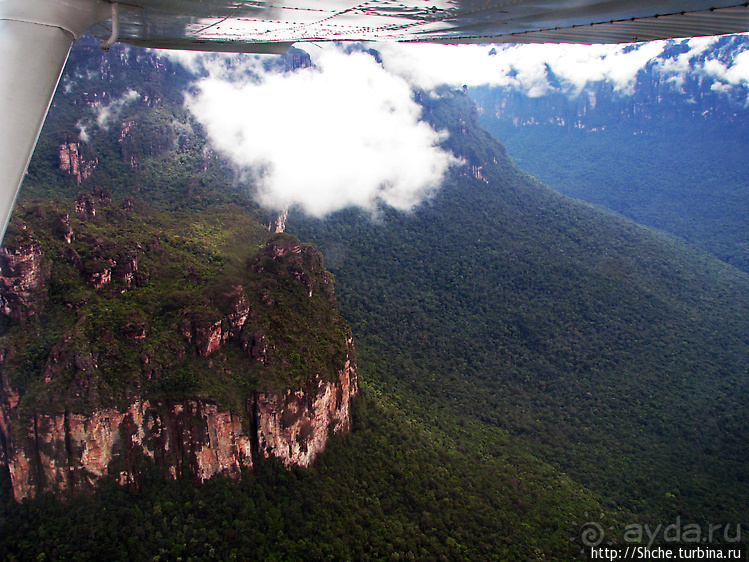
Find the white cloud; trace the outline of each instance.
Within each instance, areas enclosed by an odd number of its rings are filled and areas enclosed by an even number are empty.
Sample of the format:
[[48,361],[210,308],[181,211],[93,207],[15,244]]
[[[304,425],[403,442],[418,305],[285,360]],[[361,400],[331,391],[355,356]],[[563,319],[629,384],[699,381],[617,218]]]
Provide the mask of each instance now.
[[442,83],[473,86],[487,85],[508,87],[521,91],[532,98],[544,95],[553,89],[548,79],[550,70],[561,82],[563,91],[572,95],[577,95],[588,82],[607,80],[613,83],[616,90],[628,95],[632,92],[638,72],[652,59],[662,52],[665,42],[654,42],[633,46],[607,45],[530,45],[472,46],[411,45],[391,44],[381,46],[385,67],[422,88],[428,89]]
[[688,75],[694,71],[696,62],[703,53],[718,40],[718,37],[702,37],[690,39],[686,42],[688,50],[674,57],[662,59],[657,62],[662,75],[666,76],[666,80],[674,84],[678,90],[682,88]]
[[254,55],[212,52],[167,50],[156,50],[158,54],[182,66],[196,76],[221,76],[224,80],[234,81],[260,75],[264,72],[263,67],[263,60],[267,58],[274,58],[276,55]]
[[84,142],[90,141],[90,130],[95,126],[101,129],[108,129],[111,123],[117,119],[125,105],[133,102],[141,98],[141,94],[132,89],[130,89],[118,98],[107,104],[101,104],[93,105],[92,108],[95,113],[94,119],[84,118],[78,121],[76,125],[79,130],[79,138]]
[[87,143],[90,141],[89,124],[84,120],[80,120],[75,124],[79,131],[79,137],[82,142]]
[[316,66],[289,73],[266,71],[267,58],[260,56],[167,52],[163,53],[200,76],[194,94],[185,100],[189,109],[205,127],[214,147],[232,160],[240,170],[255,175],[259,203],[279,209],[297,204],[310,214],[321,216],[350,205],[371,209],[380,201],[400,209],[411,209],[438,187],[447,168],[458,161],[440,147],[441,135],[420,120],[420,107],[412,100],[412,87],[429,90],[439,85],[496,86],[513,89],[534,98],[558,91],[573,98],[591,82],[608,81],[621,96],[633,94],[639,72],[649,67],[680,90],[689,76],[713,80],[715,91],[728,91],[736,87],[749,88],[749,43],[740,40],[719,52],[720,59],[706,57],[719,38],[698,38],[681,41],[675,50],[667,40],[633,45],[476,45],[450,46],[388,43],[375,45],[382,55],[382,66],[365,53],[344,54],[338,47],[303,44]]
[[209,55],[204,52],[196,51],[186,51],[167,49],[155,49],[154,51],[159,55],[183,66],[185,69],[194,74],[200,73],[203,69],[204,61],[208,59]]
[[[682,41],[687,50],[675,56],[665,56],[669,41],[659,41],[630,45],[468,45],[464,46],[393,44],[379,45],[385,67],[419,87],[429,89],[441,84],[477,86],[487,85],[513,89],[531,97],[538,97],[553,92],[561,92],[572,97],[578,95],[588,83],[603,81],[611,83],[616,91],[623,95],[633,95],[639,71],[652,66],[668,81],[680,89],[688,76],[704,76],[720,82],[717,87],[745,86],[749,80],[749,70],[745,53],[748,46],[730,47],[734,56],[731,65],[711,58],[703,62],[706,50],[720,40],[716,36]],[[555,81],[549,81],[550,73],[554,75]]]
[[617,45],[597,45],[588,47],[579,45],[570,45],[573,49],[567,54],[561,52],[557,53],[557,57],[552,64],[552,70],[561,78],[572,85],[576,94],[589,82],[606,81],[613,83],[615,91],[628,95],[633,93],[638,73],[653,59],[662,53],[665,43],[661,40],[629,47]]
[[186,104],[198,121],[204,125],[214,147],[235,162],[240,169],[252,171],[258,180],[257,200],[263,205],[278,209],[297,204],[311,215],[320,216],[351,205],[372,209],[380,201],[402,210],[411,209],[438,187],[446,170],[456,159],[438,146],[443,137],[420,120],[420,107],[413,101],[411,87],[404,79],[387,72],[370,56],[363,54],[346,55],[335,49],[326,49],[317,59],[317,67],[284,74],[265,73],[254,79],[239,80],[236,74],[229,79],[223,71],[197,81],[197,93],[187,99]]
[[106,105],[101,105],[96,107],[95,110],[97,112],[96,119],[97,125],[101,128],[107,128],[111,122],[117,118],[125,105],[134,101],[140,99],[141,95],[137,91],[130,89],[119,98]]
[[730,65],[714,59],[705,61],[704,68],[705,72],[716,80],[713,89],[720,90],[728,90],[733,86],[740,86],[749,87],[749,49],[736,55]]

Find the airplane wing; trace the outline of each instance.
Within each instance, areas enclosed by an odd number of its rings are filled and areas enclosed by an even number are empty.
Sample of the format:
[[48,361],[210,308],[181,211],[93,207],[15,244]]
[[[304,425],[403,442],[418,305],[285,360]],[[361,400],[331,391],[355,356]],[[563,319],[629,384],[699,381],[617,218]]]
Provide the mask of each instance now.
[[[727,0],[439,0],[133,0],[121,2],[119,40],[143,46],[232,50],[261,49],[303,41],[399,41],[453,43],[535,42],[618,43],[701,35],[713,35],[741,32],[749,29],[749,9],[746,1]],[[104,23],[96,26],[92,31],[102,38],[108,37],[111,27]]]
[[713,35],[749,31],[749,2],[733,0],[273,0],[125,0],[111,3],[103,0],[0,0],[0,187],[0,234],[4,234],[16,197],[72,42],[88,29],[103,40],[105,46],[117,41],[148,47],[233,52],[284,53],[293,42],[350,41],[384,41],[449,43],[538,42],[612,43],[703,35]]

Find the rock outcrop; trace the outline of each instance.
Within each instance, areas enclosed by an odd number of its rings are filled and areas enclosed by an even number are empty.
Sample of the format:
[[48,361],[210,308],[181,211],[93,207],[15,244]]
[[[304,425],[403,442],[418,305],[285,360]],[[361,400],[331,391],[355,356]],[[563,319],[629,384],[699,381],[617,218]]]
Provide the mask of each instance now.
[[[350,424],[350,401],[357,391],[357,379],[354,365],[349,357],[338,375],[338,380],[332,383],[326,382],[317,376],[302,389],[296,391],[288,390],[277,394],[259,393],[256,397],[254,407],[259,452],[267,458],[271,456],[283,459],[284,463],[307,467],[311,464],[318,453],[324,449],[329,431],[337,433],[348,431]],[[350,339],[348,345],[353,345]]]
[[81,143],[76,141],[65,141],[60,144],[58,149],[60,170],[68,173],[74,177],[77,183],[81,183],[82,180],[88,178],[93,172],[99,161],[95,158],[88,159],[83,156],[81,149]]
[[174,403],[152,403],[147,400],[137,400],[127,410],[105,409],[86,415],[69,413],[39,414],[24,418],[27,430],[18,432],[21,439],[19,446],[11,440],[8,463],[15,499],[32,497],[40,490],[83,490],[93,487],[101,476],[110,475],[123,484],[139,482],[143,458],[152,459],[174,478],[188,472],[198,481],[203,481],[220,472],[238,479],[241,466],[252,467],[250,437],[243,431],[241,418],[227,411],[218,411],[217,405],[197,400]]
[[[37,413],[27,416],[13,416],[18,397],[3,378],[2,385],[3,399],[0,405],[0,461],[8,466],[16,500],[32,497],[39,491],[88,490],[102,477],[111,476],[122,484],[139,484],[145,458],[153,461],[167,474],[174,478],[189,477],[198,483],[220,474],[239,480],[243,467],[251,469],[256,455],[281,458],[286,465],[309,466],[324,448],[330,432],[341,433],[350,428],[350,400],[358,391],[355,365],[350,357],[343,365],[336,381],[326,382],[318,375],[302,389],[277,393],[255,393],[248,398],[246,411],[240,414],[220,409],[214,401],[197,399],[161,402],[137,399],[126,409],[102,409],[89,414],[63,413]],[[11,420],[15,428],[10,432]]]
[[[44,491],[87,491],[104,476],[137,487],[145,470],[154,463],[166,476],[203,481],[219,473],[238,480],[243,469],[252,469],[258,459],[276,457],[286,465],[309,466],[322,450],[330,434],[347,431],[350,425],[350,403],[358,388],[351,331],[336,309],[332,278],[316,249],[286,234],[273,234],[245,260],[242,273],[224,278],[220,269],[212,273],[195,247],[159,229],[148,231],[147,222],[138,222],[137,237],[123,239],[119,229],[129,218],[105,196],[98,194],[79,197],[68,211],[51,208],[29,210],[11,231],[12,246],[0,249],[0,319],[0,465],[8,468],[17,501]],[[110,226],[108,215],[119,221]]]
[[0,249],[0,313],[21,322],[34,315],[43,304],[44,296],[44,285],[49,275],[49,271],[45,266],[41,247],[35,240],[29,239],[23,243],[12,246],[5,246]]

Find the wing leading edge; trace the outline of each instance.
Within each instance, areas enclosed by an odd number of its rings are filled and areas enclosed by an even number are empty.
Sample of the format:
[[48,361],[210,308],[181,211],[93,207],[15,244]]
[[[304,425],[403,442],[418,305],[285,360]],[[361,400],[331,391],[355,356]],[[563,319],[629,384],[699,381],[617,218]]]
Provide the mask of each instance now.
[[733,0],[319,0],[125,0],[114,4],[103,0],[0,0],[0,149],[0,241],[3,237],[17,194],[72,42],[87,29],[110,44],[116,40],[146,47],[232,52],[283,53],[293,42],[348,41],[383,41],[451,43],[538,42],[614,43],[749,31],[749,2]]

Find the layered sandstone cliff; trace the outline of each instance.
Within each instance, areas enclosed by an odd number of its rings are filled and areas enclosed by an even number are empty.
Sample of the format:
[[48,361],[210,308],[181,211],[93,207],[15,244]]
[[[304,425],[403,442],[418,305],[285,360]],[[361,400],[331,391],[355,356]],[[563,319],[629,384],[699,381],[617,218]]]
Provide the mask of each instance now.
[[0,247],[0,313],[13,319],[22,322],[36,313],[43,300],[40,296],[48,274],[42,260],[42,249],[36,241],[29,239],[27,243],[14,248]]
[[74,177],[78,183],[87,178],[92,174],[99,161],[95,158],[87,158],[82,154],[80,141],[66,141],[60,143],[58,148],[59,162],[60,169]]
[[[350,402],[358,389],[351,331],[337,313],[331,275],[325,270],[319,252],[287,235],[271,235],[239,273],[225,280],[222,268],[229,258],[212,256],[222,267],[211,270],[195,247],[163,232],[150,232],[147,222],[128,227],[133,205],[115,206],[105,197],[96,194],[79,197],[72,209],[33,209],[10,232],[9,245],[0,251],[0,318],[3,322],[0,344],[0,465],[8,468],[16,499],[29,498],[42,491],[88,490],[104,476],[137,486],[145,470],[154,464],[166,475],[200,482],[220,473],[236,480],[260,458],[277,457],[288,465],[308,466],[325,447],[329,434],[347,431],[350,425]],[[122,225],[138,233],[138,237],[122,240]],[[112,214],[118,222],[110,229]]]
[[356,370],[352,362],[348,360],[338,374],[338,380],[329,383],[316,376],[304,389],[276,393],[254,393],[248,397],[246,411],[239,413],[219,409],[216,403],[207,400],[153,401],[137,399],[126,409],[101,409],[90,414],[62,413],[38,413],[16,416],[14,411],[19,398],[3,378],[3,401],[0,405],[0,462],[8,465],[15,498],[20,501],[44,490],[85,490],[93,487],[101,476],[111,476],[123,484],[138,484],[144,465],[143,460],[149,459],[173,478],[188,477],[199,483],[219,474],[239,480],[243,466],[250,470],[257,455],[280,458],[287,465],[309,466],[324,448],[330,431],[340,433],[348,430],[350,425],[349,403],[357,390]]

